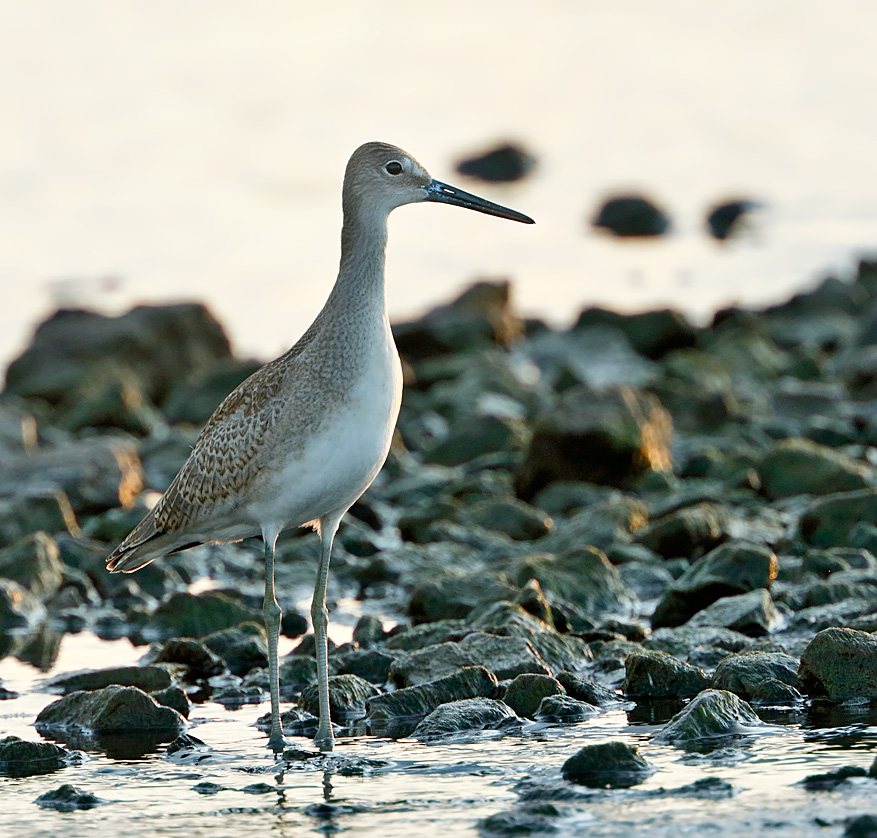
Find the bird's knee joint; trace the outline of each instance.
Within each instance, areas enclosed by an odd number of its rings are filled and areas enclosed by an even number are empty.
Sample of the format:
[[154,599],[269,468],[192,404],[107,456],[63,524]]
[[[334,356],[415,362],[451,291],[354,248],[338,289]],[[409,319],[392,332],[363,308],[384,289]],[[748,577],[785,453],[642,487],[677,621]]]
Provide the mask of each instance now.
[[282,610],[276,600],[265,601],[263,608],[263,616],[266,623],[269,627],[279,627],[282,619]]

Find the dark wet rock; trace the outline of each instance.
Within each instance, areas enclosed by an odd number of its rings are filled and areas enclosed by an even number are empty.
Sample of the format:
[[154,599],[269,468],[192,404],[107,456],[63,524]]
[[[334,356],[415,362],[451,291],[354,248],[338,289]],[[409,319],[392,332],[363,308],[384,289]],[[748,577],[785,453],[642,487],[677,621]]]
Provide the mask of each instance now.
[[603,229],[619,237],[646,237],[659,236],[668,232],[671,223],[668,215],[648,198],[638,195],[625,195],[609,198],[603,203],[591,221],[592,226]]
[[460,619],[451,619],[422,625],[398,626],[389,634],[385,644],[387,649],[402,651],[417,651],[425,647],[442,643],[448,641],[458,641],[471,631],[468,622]]
[[845,829],[842,838],[877,838],[877,815],[869,814],[863,814],[856,816],[850,816],[844,820]]
[[840,492],[849,492],[866,488],[873,479],[873,468],[841,452],[805,439],[788,439],[776,443],[766,451],[756,465],[761,481],[762,490],[771,501],[801,494],[827,495]]
[[151,697],[160,705],[174,709],[184,718],[188,718],[190,713],[191,705],[185,692],[178,687],[171,686],[164,689],[151,692]]
[[45,689],[51,692],[58,692],[65,695],[79,691],[90,691],[99,690],[112,685],[135,687],[144,692],[151,692],[169,687],[171,682],[170,676],[167,670],[159,666],[147,666],[113,667],[100,670],[87,670],[71,673],[66,673],[53,677],[44,684]]
[[843,766],[833,771],[806,776],[800,783],[807,791],[833,791],[850,778],[867,777],[868,773],[865,768],[858,766]]
[[775,678],[767,678],[754,686],[751,692],[750,699],[754,704],[767,705],[792,705],[802,703],[804,699],[799,690]]
[[38,806],[64,812],[68,812],[83,809],[90,809],[108,802],[87,791],[77,788],[70,784],[64,784],[56,789],[46,792],[38,797],[34,801]]
[[186,592],[175,593],[166,601],[160,605],[150,619],[150,628],[165,636],[190,637],[201,637],[249,621],[258,623],[262,618],[261,613],[240,603],[224,593],[207,591],[199,594],[191,594]]
[[848,545],[851,532],[862,521],[874,521],[877,517],[877,489],[865,489],[858,491],[839,493],[814,501],[805,510],[800,519],[799,528],[801,536],[806,543],[821,547],[832,547]]
[[480,501],[466,508],[461,521],[501,532],[516,541],[531,541],[539,539],[548,534],[553,525],[553,520],[540,510],[521,501],[508,498],[499,498]]
[[354,628],[352,639],[356,643],[363,649],[369,648],[382,642],[385,638],[385,633],[383,625],[380,619],[373,615],[364,615],[359,618]]
[[55,595],[62,584],[64,570],[57,544],[51,536],[44,532],[38,531],[0,550],[0,576],[17,582],[37,598],[48,599]]
[[35,622],[45,616],[45,610],[39,600],[14,581],[0,578],[0,625],[5,629],[26,626]]
[[515,596],[514,603],[518,605],[526,612],[547,625],[556,628],[550,604],[537,579],[530,579],[523,585]]
[[540,554],[529,557],[522,562],[515,573],[515,582],[521,587],[534,578],[549,598],[557,598],[573,603],[579,608],[590,614],[606,611],[622,610],[630,607],[635,600],[622,581],[618,571],[600,550],[592,547],[583,547],[569,550],[558,555]]
[[[329,705],[331,718],[340,724],[366,715],[366,701],[378,694],[378,690],[371,683],[354,675],[337,675],[329,677]],[[319,712],[318,689],[316,684],[303,689],[299,703],[304,710],[315,714]]]
[[530,802],[507,811],[501,811],[483,819],[478,822],[479,834],[489,836],[535,835],[554,834],[559,828],[557,821],[569,813],[561,803],[544,802]]
[[258,622],[245,622],[233,627],[214,632],[203,638],[204,645],[223,660],[232,674],[242,676],[253,669],[268,666],[267,641],[264,627]]
[[336,655],[336,660],[340,667],[339,674],[349,674],[357,676],[376,685],[383,685],[389,678],[390,668],[395,656],[387,651],[379,649],[356,649],[341,656]]
[[877,631],[877,605],[872,598],[851,597],[838,602],[799,609],[789,618],[790,632],[811,634],[841,625],[867,632]]
[[266,794],[277,793],[277,787],[266,783],[262,782],[247,785],[241,789],[242,792],[248,794]]
[[[642,601],[649,601],[659,598],[672,583],[674,578],[666,567],[636,561],[625,563],[619,567],[619,574],[624,584]],[[609,556],[611,561],[613,556]]]
[[733,630],[717,627],[692,627],[687,624],[676,628],[661,628],[653,631],[651,635],[643,641],[643,645],[648,648],[666,652],[680,658],[690,657],[692,652],[700,648],[714,648],[724,651],[723,657],[731,653],[739,652],[751,645],[752,639]]
[[426,623],[467,617],[473,610],[484,603],[511,599],[517,590],[507,582],[493,575],[479,572],[462,575],[450,573],[442,577],[425,581],[412,592],[407,608],[407,613],[415,623]]
[[45,707],[38,715],[35,724],[38,730],[76,730],[96,733],[107,732],[141,733],[145,732],[167,734],[168,739],[173,739],[184,724],[184,719],[177,711],[160,705],[151,697],[135,687],[110,686],[100,690],[75,692],[61,698]]
[[602,685],[579,677],[570,672],[564,671],[557,674],[557,680],[569,696],[578,700],[583,701],[598,707],[604,707],[616,703],[620,700],[618,695],[613,691]]
[[203,425],[227,395],[262,365],[258,361],[227,358],[218,361],[210,366],[196,370],[173,383],[163,407],[163,412],[167,421],[173,424],[191,424],[199,427]]
[[464,667],[452,674],[434,681],[374,696],[367,700],[368,718],[373,721],[426,716],[442,704],[476,697],[490,697],[497,690],[497,678],[482,666]]
[[524,673],[550,674],[549,668],[528,642],[523,637],[502,637],[481,632],[476,632],[468,635],[458,642],[446,642],[395,658],[389,676],[399,686],[411,686],[430,682],[468,666],[483,666],[502,680],[512,678]]
[[[604,550],[628,544],[631,535],[647,523],[647,510],[641,500],[632,496],[613,493],[610,497],[586,504],[580,509],[573,512],[567,517],[556,521],[553,531],[540,542],[539,549],[546,552],[559,553],[589,545]],[[645,559],[646,555],[639,555],[639,559]],[[648,554],[659,560],[654,553]]]
[[[297,708],[292,708],[281,713],[281,724],[285,735],[313,735],[316,731],[318,724],[318,718],[313,714]],[[267,733],[271,730],[271,714],[268,712],[259,717],[255,723],[255,727]],[[286,758],[286,751],[283,756]]]
[[693,616],[686,624],[693,627],[704,626],[715,626],[727,628],[754,637],[762,637],[780,628],[784,622],[769,593],[766,589],[761,588],[747,593],[719,599]]
[[639,643],[623,640],[612,640],[604,642],[598,642],[591,645],[594,650],[594,664],[597,670],[608,674],[617,675],[619,680],[623,677],[619,671],[624,669],[625,661],[630,654],[646,652],[645,648]]
[[537,720],[544,721],[557,722],[569,724],[585,720],[598,714],[598,709],[590,703],[575,699],[566,695],[551,695],[544,698],[540,703],[534,715]]
[[877,601],[877,572],[870,570],[863,571],[855,570],[842,570],[832,574],[829,578],[819,580],[807,587],[803,594],[803,607],[810,607],[829,604],[852,598],[862,598]]
[[761,588],[769,588],[778,573],[778,563],[775,555],[769,548],[743,542],[729,542],[718,547],[695,562],[671,587],[660,601],[652,617],[653,628],[678,626],[688,621],[694,614],[721,598],[735,595]]
[[553,678],[545,675],[531,674],[522,674],[513,679],[506,689],[503,700],[518,716],[533,718],[543,699],[548,696],[563,694],[565,689]]
[[488,698],[471,698],[442,704],[419,723],[412,734],[413,738],[423,741],[427,741],[455,734],[484,730],[496,730],[514,723],[519,723],[519,719],[511,709],[502,702]]
[[623,742],[607,742],[594,745],[586,745],[564,763],[561,770],[564,778],[580,784],[594,788],[628,788],[643,782],[657,770],[645,758],[640,755],[636,747]]
[[508,182],[520,180],[529,175],[536,163],[535,157],[520,145],[512,143],[503,143],[477,156],[466,159],[457,164],[456,169],[461,175],[478,179],[489,182]]
[[816,635],[803,651],[798,672],[807,694],[812,698],[822,698],[836,702],[854,699],[877,700],[877,637],[869,633],[848,628],[827,628]]
[[729,518],[728,511],[723,507],[713,503],[701,503],[670,512],[651,521],[634,535],[636,542],[666,558],[680,557],[693,558],[714,548],[726,539]]
[[685,708],[675,715],[655,737],[656,741],[676,743],[684,743],[705,738],[733,735],[752,732],[763,724],[748,704],[729,691],[710,689],[702,692],[691,701]]
[[187,677],[191,680],[201,680],[220,674],[226,669],[226,665],[221,658],[207,647],[202,641],[190,638],[181,638],[168,640],[152,648],[143,662],[158,663],[179,664],[188,668]]
[[488,282],[482,281],[472,285],[450,303],[431,310],[418,321],[392,324],[394,339],[401,356],[410,363],[450,353],[464,352],[497,344],[508,345],[523,334],[523,323],[513,311],[510,300],[511,288],[509,281]]
[[669,415],[654,397],[626,388],[597,391],[582,385],[566,391],[551,410],[544,413],[537,419],[525,458],[515,482],[516,494],[524,500],[529,500],[553,481],[584,481],[613,486],[627,485],[651,470],[668,471],[672,461],[669,445],[672,434],[672,423]]
[[694,326],[678,311],[667,309],[625,314],[597,307],[583,309],[572,329],[576,332],[597,327],[616,329],[622,333],[636,352],[653,361],[662,358],[670,351],[689,348],[695,345],[698,333]]
[[237,709],[248,704],[259,704],[264,698],[266,690],[260,684],[240,685],[230,684],[219,689],[211,695],[211,700],[221,704],[231,709]]
[[743,223],[752,211],[761,207],[758,202],[745,199],[736,199],[720,203],[710,208],[706,217],[706,226],[711,236],[719,241],[724,241],[731,237],[742,227]]
[[212,795],[229,789],[227,787],[208,781],[202,781],[193,786],[192,790],[199,794],[206,795]]
[[66,749],[53,743],[27,741],[11,735],[0,738],[0,775],[23,777],[52,772],[66,765],[73,755]]
[[165,750],[165,756],[170,757],[176,755],[180,758],[184,758],[187,754],[198,753],[207,753],[212,749],[203,741],[189,734],[182,734],[168,744]]
[[81,390],[97,381],[127,381],[155,404],[162,404],[173,383],[197,370],[207,368],[230,357],[230,347],[222,328],[205,307],[199,304],[179,304],[166,306],[138,306],[120,317],[110,317],[84,310],[60,310],[38,327],[30,347],[9,365],[6,375],[6,392],[28,399],[38,399],[63,409],[75,404]]
[[625,660],[625,678],[621,689],[627,698],[687,698],[696,695],[710,684],[702,669],[683,662],[664,652],[647,651],[629,655]]
[[491,453],[522,450],[526,441],[524,429],[520,419],[493,415],[477,416],[474,422],[472,416],[460,417],[451,423],[445,438],[425,451],[424,458],[426,462],[444,466],[456,466],[468,464],[478,457]]
[[726,657],[718,664],[712,678],[712,685],[714,689],[730,691],[747,700],[769,700],[767,696],[774,695],[779,696],[787,693],[770,684],[764,688],[760,686],[766,682],[778,682],[796,691],[801,690],[803,686],[798,674],[798,659],[780,652],[757,651],[748,651]]

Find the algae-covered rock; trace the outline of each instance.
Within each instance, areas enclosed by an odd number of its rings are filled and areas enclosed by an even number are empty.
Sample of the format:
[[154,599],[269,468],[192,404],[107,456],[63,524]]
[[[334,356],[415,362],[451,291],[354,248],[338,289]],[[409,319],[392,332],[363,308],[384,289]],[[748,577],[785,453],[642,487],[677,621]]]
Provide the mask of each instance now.
[[28,741],[11,735],[0,738],[0,775],[15,777],[23,777],[52,772],[64,766],[73,757],[70,751],[53,743]]
[[557,675],[557,680],[565,690],[570,697],[580,700],[598,707],[604,707],[618,702],[620,698],[614,691],[596,682],[584,679],[564,670]]
[[748,704],[732,693],[722,690],[709,689],[702,692],[672,718],[656,736],[655,740],[675,743],[684,743],[700,739],[749,733],[764,725]]
[[568,724],[579,722],[597,715],[599,711],[594,705],[565,695],[558,694],[545,697],[540,703],[534,715],[536,719],[543,721],[558,722]]
[[90,792],[77,788],[70,784],[65,784],[55,789],[38,796],[34,802],[42,808],[47,808],[63,812],[68,812],[83,809],[90,809],[107,802]]
[[724,627],[754,637],[762,637],[782,626],[783,620],[766,589],[761,588],[744,594],[720,598],[693,616],[686,624],[693,627],[706,626]]
[[642,782],[657,770],[645,758],[640,755],[636,747],[622,742],[606,742],[593,745],[586,745],[564,763],[561,770],[564,777],[574,782],[594,788],[628,788]]
[[686,698],[696,695],[708,686],[709,682],[702,670],[663,652],[650,651],[629,654],[625,660],[625,677],[622,687],[625,696],[632,698]]
[[832,627],[819,632],[803,651],[798,674],[803,683],[805,692],[811,697],[822,698],[837,702],[853,699],[877,700],[877,636],[869,633],[848,628],[836,628]]
[[[766,681],[778,681],[796,690],[802,689],[802,682],[798,675],[799,663],[797,659],[781,652],[751,651],[731,655],[720,661],[713,675],[711,684],[714,689],[730,691],[747,700],[763,700],[764,696],[770,694],[771,688],[760,689],[760,685]],[[779,695],[777,690],[773,688],[773,693]]]
[[[335,722],[343,723],[366,715],[366,703],[368,699],[378,694],[378,690],[370,683],[354,675],[337,675],[329,677],[329,703],[330,715]],[[319,713],[318,688],[315,684],[303,689],[299,704],[307,711],[315,714]]]
[[553,678],[549,676],[536,674],[521,674],[510,682],[502,699],[518,716],[533,718],[543,699],[548,696],[563,694],[565,689]]
[[471,698],[441,705],[418,724],[413,733],[413,737],[421,741],[429,741],[455,734],[485,730],[494,730],[503,726],[520,722],[514,712],[502,702],[488,698]]

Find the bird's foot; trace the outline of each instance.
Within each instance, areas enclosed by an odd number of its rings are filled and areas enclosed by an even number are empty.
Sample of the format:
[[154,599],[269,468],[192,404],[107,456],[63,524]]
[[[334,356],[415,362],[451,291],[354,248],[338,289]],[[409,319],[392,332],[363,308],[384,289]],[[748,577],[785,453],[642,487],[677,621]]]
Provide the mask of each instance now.
[[321,726],[318,730],[314,738],[314,744],[322,753],[331,753],[334,749],[334,735],[330,724],[325,729]]
[[275,755],[281,754],[289,743],[285,739],[280,731],[272,731],[272,732],[268,740],[267,746],[272,749]]

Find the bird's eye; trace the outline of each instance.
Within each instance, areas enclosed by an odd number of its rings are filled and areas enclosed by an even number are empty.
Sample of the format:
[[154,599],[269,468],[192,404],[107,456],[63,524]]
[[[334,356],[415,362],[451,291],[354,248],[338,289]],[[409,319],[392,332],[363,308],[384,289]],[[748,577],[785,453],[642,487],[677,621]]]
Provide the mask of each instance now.
[[402,165],[397,161],[391,161],[386,164],[385,169],[388,173],[395,176],[401,174],[403,170]]

